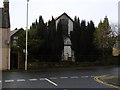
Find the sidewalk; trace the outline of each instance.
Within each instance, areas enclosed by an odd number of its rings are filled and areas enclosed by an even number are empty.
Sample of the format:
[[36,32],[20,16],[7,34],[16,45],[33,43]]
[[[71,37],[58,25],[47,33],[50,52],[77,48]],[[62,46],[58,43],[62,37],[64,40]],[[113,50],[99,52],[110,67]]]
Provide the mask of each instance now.
[[111,86],[115,88],[119,88],[120,90],[120,74],[118,75],[119,74],[115,74],[113,75],[107,75],[99,76],[95,77],[95,80],[98,82]]

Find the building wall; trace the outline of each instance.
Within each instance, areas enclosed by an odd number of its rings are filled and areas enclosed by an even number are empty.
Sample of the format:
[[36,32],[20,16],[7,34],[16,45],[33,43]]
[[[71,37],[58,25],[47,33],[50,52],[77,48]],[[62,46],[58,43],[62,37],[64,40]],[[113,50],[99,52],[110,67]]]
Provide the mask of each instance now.
[[64,60],[68,60],[68,57],[72,57],[72,51],[71,46],[71,42],[70,38],[66,38],[64,41]]
[[1,62],[0,66],[0,70],[3,70],[10,69],[9,65],[10,66],[9,64],[10,60],[10,42],[9,44],[10,40],[10,24],[9,9],[9,0],[4,0],[3,2],[3,6],[4,7],[0,8],[0,22],[1,20],[0,24],[1,22],[0,27],[0,64]]
[[74,58],[74,52],[71,48],[72,43],[71,42],[70,38],[66,38],[64,41],[64,47],[63,56],[63,60],[69,60],[71,57],[71,61],[72,61],[76,60]]
[[70,31],[73,31],[73,23],[66,15],[62,15],[59,19],[56,20],[56,28],[58,24],[58,23],[60,20],[61,19],[67,19],[68,21],[68,34],[70,34]]
[[114,56],[119,56],[120,54],[120,41],[117,40],[114,45],[113,47],[112,54]]
[[118,56],[120,53],[118,49],[119,48],[113,48],[112,55],[114,56]]
[[68,60],[69,57],[73,57],[71,55],[72,49],[71,51],[71,46],[64,46],[64,60]]
[[68,27],[68,33],[70,36],[70,31],[73,31],[73,23],[69,18]]
[[[1,53],[1,56],[0,56],[1,59],[0,62],[2,62],[1,64],[3,65],[0,65],[0,69],[5,70],[9,69],[9,63],[10,63],[10,53],[9,53],[10,52],[10,45],[9,45],[9,41],[10,41],[10,29],[9,28],[2,28],[0,30],[1,33],[0,33],[1,34],[0,36],[2,37],[0,37],[0,41],[2,41],[2,43],[1,43],[1,47],[0,47],[1,50],[0,50],[1,52],[0,53]],[[2,38],[2,39],[1,39]]]
[[[72,49],[71,48],[71,40],[68,38],[67,37],[64,41],[64,48],[62,56],[63,56],[62,60],[67,60],[74,61],[74,53]],[[63,15],[58,19],[56,21],[56,28],[58,24],[60,20],[60,19],[64,19],[68,20],[68,35],[70,35],[70,32],[73,31],[73,21],[70,21],[72,20],[65,15]]]
[[[0,28],[0,80],[2,80],[2,70],[1,72],[2,68],[2,28]],[[2,90],[2,83],[0,83],[0,90]],[[1,19],[1,18],[0,17],[0,19]],[[0,22],[1,22],[1,21],[0,20]]]
[[2,28],[0,28],[0,71],[2,68]]

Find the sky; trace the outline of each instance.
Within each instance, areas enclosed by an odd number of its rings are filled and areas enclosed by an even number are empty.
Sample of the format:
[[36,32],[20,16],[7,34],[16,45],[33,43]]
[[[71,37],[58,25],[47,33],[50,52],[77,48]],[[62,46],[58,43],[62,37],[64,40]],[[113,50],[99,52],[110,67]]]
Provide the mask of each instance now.
[[[92,20],[94,23],[96,27],[100,21],[101,20],[103,20],[105,16],[107,16],[109,20],[109,23],[117,23],[118,21],[118,4],[119,0],[29,0],[29,9],[28,18],[29,24],[28,22],[29,28],[35,20],[39,18],[39,17],[41,14],[45,22],[46,22],[51,19],[52,15],[55,18],[59,16],[63,13],[66,12],[73,20],[75,16],[77,16],[81,19],[79,20],[84,20],[88,21]],[[9,0],[10,4],[10,16],[11,26],[11,30],[14,30],[16,28],[26,28],[26,18],[27,4],[27,0]],[[0,0],[0,7],[4,6],[3,5],[3,0]]]

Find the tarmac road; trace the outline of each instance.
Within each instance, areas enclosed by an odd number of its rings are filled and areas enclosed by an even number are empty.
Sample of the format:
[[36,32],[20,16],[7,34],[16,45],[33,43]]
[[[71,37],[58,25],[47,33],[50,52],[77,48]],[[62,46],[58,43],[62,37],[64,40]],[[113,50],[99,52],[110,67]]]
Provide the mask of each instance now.
[[26,71],[20,72],[6,71],[2,73],[2,80],[0,80],[1,85],[2,83],[2,88],[34,88],[34,89],[37,88],[41,89],[48,88],[52,88],[53,90],[57,88],[62,88],[62,90],[69,90],[73,89],[74,90],[82,88],[90,89],[91,88],[95,88],[95,90],[96,90],[97,87],[99,89],[104,88],[105,90],[107,89],[111,89],[113,90],[114,87],[103,84],[98,82],[94,80],[94,77],[98,76],[105,75],[119,74],[119,70],[120,68],[116,67],[117,68],[93,68],[87,69],[75,70],[61,71],[63,70],[46,71]]

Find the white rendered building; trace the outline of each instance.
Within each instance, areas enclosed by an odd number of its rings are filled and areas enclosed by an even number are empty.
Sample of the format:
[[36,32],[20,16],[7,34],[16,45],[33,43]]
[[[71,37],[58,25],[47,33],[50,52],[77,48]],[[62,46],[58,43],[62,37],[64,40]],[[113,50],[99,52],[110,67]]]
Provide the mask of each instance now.
[[56,21],[56,28],[58,24],[61,19],[62,26],[64,27],[63,31],[64,30],[63,32],[64,36],[63,34],[64,44],[64,48],[62,56],[63,56],[62,60],[67,60],[74,61],[75,60],[74,57],[74,53],[72,49],[71,48],[72,42],[71,44],[70,36],[70,32],[73,31],[73,20],[65,13],[64,13],[55,19]]

